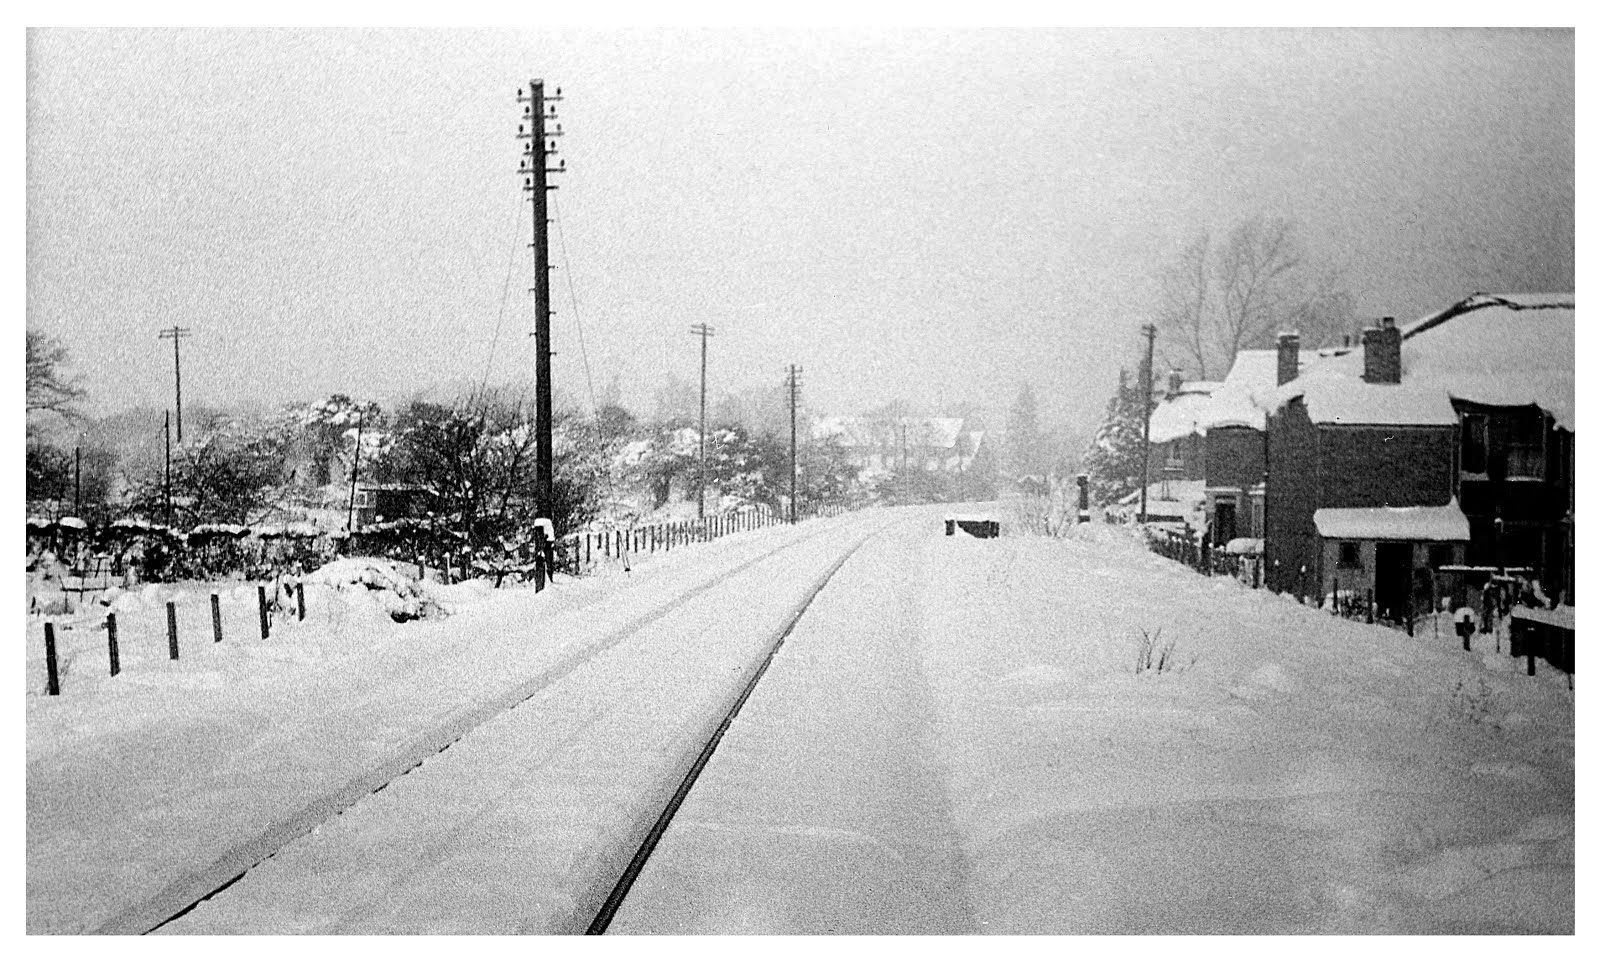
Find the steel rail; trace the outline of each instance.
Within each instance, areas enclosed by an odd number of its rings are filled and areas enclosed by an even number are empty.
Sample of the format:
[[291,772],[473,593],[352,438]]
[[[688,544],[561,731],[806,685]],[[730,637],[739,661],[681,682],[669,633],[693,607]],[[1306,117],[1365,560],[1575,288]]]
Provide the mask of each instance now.
[[368,769],[339,789],[313,800],[255,836],[229,848],[212,862],[170,881],[154,894],[126,907],[88,932],[94,935],[146,935],[184,916],[222,892],[288,845],[436,756],[480,726],[518,706],[643,629],[711,589],[778,554],[812,540],[831,529],[822,528],[756,556],[692,588],[660,606],[631,619],[601,639],[574,650],[524,683],[478,704],[397,751],[394,756]]
[[677,812],[726,733],[785,642],[817,596],[846,562],[872,538],[882,531],[882,526],[866,535],[833,563],[795,607],[787,621],[731,705],[664,807],[588,927],[585,935],[603,935]]

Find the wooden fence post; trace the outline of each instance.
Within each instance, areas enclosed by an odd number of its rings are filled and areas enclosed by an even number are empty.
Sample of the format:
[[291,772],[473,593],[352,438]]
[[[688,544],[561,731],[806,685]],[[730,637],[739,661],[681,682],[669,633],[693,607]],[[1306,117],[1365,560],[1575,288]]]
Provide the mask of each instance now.
[[47,696],[58,696],[60,692],[56,645],[53,624],[49,622],[44,622],[44,632],[47,678]]
[[268,639],[269,633],[269,623],[267,602],[264,585],[258,585],[258,610],[260,631],[262,640]]
[[118,646],[116,618],[115,613],[108,613],[106,621],[108,636],[109,671],[111,676],[117,676],[120,671],[119,650]]
[[166,603],[169,651],[170,660],[179,660],[179,650],[175,606],[174,602],[170,601]]
[[1373,588],[1366,588],[1366,622],[1370,624],[1375,622],[1375,609],[1373,603]]
[[306,615],[304,585],[303,582],[296,582],[297,614],[299,620],[303,621]]
[[223,635],[220,610],[220,602],[219,595],[214,592],[210,595],[210,600],[214,637],[214,643],[219,643],[223,640]]

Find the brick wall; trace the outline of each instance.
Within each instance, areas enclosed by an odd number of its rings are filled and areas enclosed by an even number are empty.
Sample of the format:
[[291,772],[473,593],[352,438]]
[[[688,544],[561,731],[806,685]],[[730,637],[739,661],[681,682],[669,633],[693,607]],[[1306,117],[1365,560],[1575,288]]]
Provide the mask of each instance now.
[[1435,506],[1449,504],[1454,489],[1455,427],[1337,426],[1319,426],[1317,438],[1321,489],[1315,507],[1401,507],[1421,505]]
[[1206,478],[1208,487],[1233,487],[1245,492],[1264,479],[1266,433],[1252,428],[1230,426],[1210,429],[1206,437]]
[[1455,488],[1455,426],[1410,427],[1317,425],[1311,422],[1301,402],[1293,401],[1270,420],[1267,516],[1268,582],[1277,590],[1315,589],[1325,578],[1323,549],[1312,518],[1318,508],[1434,506],[1448,504]]
[[1294,591],[1300,582],[1299,567],[1306,565],[1312,582],[1320,577],[1316,570],[1319,548],[1312,518],[1317,504],[1316,428],[1309,418],[1302,401],[1297,399],[1269,418],[1266,444],[1268,469],[1266,511],[1266,579],[1269,587],[1281,591]]

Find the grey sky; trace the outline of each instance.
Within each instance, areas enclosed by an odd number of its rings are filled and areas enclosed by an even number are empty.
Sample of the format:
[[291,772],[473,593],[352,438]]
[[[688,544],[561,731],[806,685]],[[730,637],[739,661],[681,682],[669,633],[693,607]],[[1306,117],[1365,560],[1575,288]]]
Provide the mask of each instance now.
[[[334,392],[385,398],[485,374],[514,245],[517,267],[490,378],[528,377],[532,361],[528,211],[518,189],[515,90],[534,75],[563,88],[564,174],[556,199],[597,387],[617,376],[625,400],[645,411],[664,375],[698,376],[697,321],[712,323],[712,390],[778,385],[788,362],[803,364],[812,408],[849,413],[898,397],[921,403],[970,399],[1003,411],[1023,382],[1033,382],[1048,416],[1094,423],[1155,302],[1155,273],[1191,235],[1255,213],[1295,217],[1318,258],[1343,267],[1361,314],[1414,317],[1472,293],[1573,289],[1574,57],[1571,31],[1107,32],[1029,30],[877,32],[30,32],[28,54],[28,324],[65,341],[99,412],[171,401],[171,351],[156,330],[185,325],[185,402],[310,399]],[[584,396],[567,272],[554,274],[557,389]]]

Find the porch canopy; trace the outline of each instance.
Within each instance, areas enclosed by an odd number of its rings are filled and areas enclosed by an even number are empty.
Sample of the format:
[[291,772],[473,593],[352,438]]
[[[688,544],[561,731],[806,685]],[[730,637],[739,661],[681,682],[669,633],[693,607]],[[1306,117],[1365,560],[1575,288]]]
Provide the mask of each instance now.
[[1314,521],[1318,534],[1326,539],[1418,541],[1468,541],[1470,537],[1469,522],[1453,498],[1448,505],[1440,506],[1353,508],[1324,508],[1315,510]]

